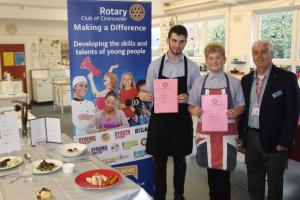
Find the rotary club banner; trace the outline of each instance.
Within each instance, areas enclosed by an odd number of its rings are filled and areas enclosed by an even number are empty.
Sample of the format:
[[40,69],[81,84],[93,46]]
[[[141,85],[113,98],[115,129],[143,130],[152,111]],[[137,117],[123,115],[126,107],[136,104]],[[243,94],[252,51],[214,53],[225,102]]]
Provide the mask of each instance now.
[[[74,139],[78,142],[87,144],[90,151],[101,159],[119,170],[130,178],[143,186],[149,194],[153,195],[152,170],[152,158],[145,154],[146,131],[142,131],[140,135],[135,132],[141,129],[146,130],[150,114],[151,105],[141,101],[137,95],[139,90],[145,86],[145,79],[148,65],[151,61],[151,3],[145,2],[107,1],[83,0],[68,0],[68,21],[72,99],[72,118]],[[149,176],[142,180],[143,173]]]

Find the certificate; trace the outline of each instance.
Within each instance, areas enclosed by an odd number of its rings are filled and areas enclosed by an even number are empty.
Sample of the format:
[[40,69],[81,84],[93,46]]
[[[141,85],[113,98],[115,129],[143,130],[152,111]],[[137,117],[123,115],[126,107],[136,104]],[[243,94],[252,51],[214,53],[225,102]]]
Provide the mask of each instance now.
[[177,100],[178,92],[177,94],[178,80],[176,79],[157,79],[155,80],[154,81],[154,113],[177,113],[178,111],[178,98]]
[[218,131],[228,131],[228,118],[226,113],[227,109],[227,95],[202,95],[201,98],[202,107],[203,111],[202,118],[202,130],[206,132],[211,131],[215,132]]

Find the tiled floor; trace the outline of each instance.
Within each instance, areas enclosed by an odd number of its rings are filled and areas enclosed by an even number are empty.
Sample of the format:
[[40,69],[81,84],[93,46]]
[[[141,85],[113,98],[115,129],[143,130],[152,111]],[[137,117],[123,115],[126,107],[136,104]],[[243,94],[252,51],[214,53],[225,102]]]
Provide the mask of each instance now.
[[[187,171],[185,189],[185,194],[186,200],[209,200],[208,191],[207,178],[207,174],[206,169],[198,167],[195,158],[195,152],[193,154],[187,157],[187,165],[188,163]],[[289,163],[289,167],[285,173],[284,194],[284,200],[300,200],[300,163],[290,160]],[[247,189],[247,182],[246,169],[245,164],[238,163],[236,170],[231,173],[231,194],[232,200],[249,200]],[[173,188],[172,184],[173,170],[173,163],[172,158],[169,158],[168,163],[168,185],[167,200],[173,200]]]

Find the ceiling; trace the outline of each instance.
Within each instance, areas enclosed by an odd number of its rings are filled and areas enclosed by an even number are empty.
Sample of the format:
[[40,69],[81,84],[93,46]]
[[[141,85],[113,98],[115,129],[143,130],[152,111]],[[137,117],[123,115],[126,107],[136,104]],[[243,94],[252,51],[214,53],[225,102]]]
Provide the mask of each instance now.
[[[212,7],[216,7],[255,2],[263,0],[152,0],[152,13],[153,17],[156,17],[170,15],[175,15],[178,13],[188,12],[196,10],[207,9]],[[30,10],[34,9],[38,12],[45,15],[40,17],[42,19],[46,17],[43,10],[52,11],[50,10],[55,10],[65,14],[66,16],[67,0],[0,0],[0,9],[1,7],[5,10],[4,6],[11,8],[17,8],[23,10]],[[15,17],[6,17],[11,18],[23,19],[16,12]],[[134,0],[137,1],[151,1],[149,0]],[[11,13],[8,14],[11,15]]]
[[[58,7],[65,8],[67,4],[67,0],[0,0],[0,4],[5,5],[25,6],[48,7]],[[154,4],[161,4],[170,5],[175,4],[177,5],[184,4],[187,2],[198,4],[200,3],[203,4],[219,2],[224,3],[232,3],[249,2],[256,1],[254,0],[136,0],[139,1],[150,1]]]

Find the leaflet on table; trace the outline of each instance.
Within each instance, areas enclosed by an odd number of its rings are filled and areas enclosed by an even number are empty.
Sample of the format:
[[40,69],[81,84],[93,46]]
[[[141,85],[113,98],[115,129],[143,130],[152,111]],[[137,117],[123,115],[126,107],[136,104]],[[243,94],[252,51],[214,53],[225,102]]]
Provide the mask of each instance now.
[[62,143],[61,130],[60,118],[46,117],[41,117],[43,118],[38,118],[31,120],[30,119],[31,137],[31,145],[34,146],[39,141],[43,141],[55,143]]
[[17,115],[15,114],[1,114],[0,117],[0,154],[7,153],[15,151],[21,150],[20,135],[19,136],[18,122]]
[[176,79],[157,79],[155,80],[154,81],[154,113],[177,113],[178,111],[178,107],[177,90],[178,80]]
[[227,95],[202,95],[201,98],[202,107],[203,111],[202,118],[202,130],[205,131],[228,131],[228,119],[226,114],[227,108]]

